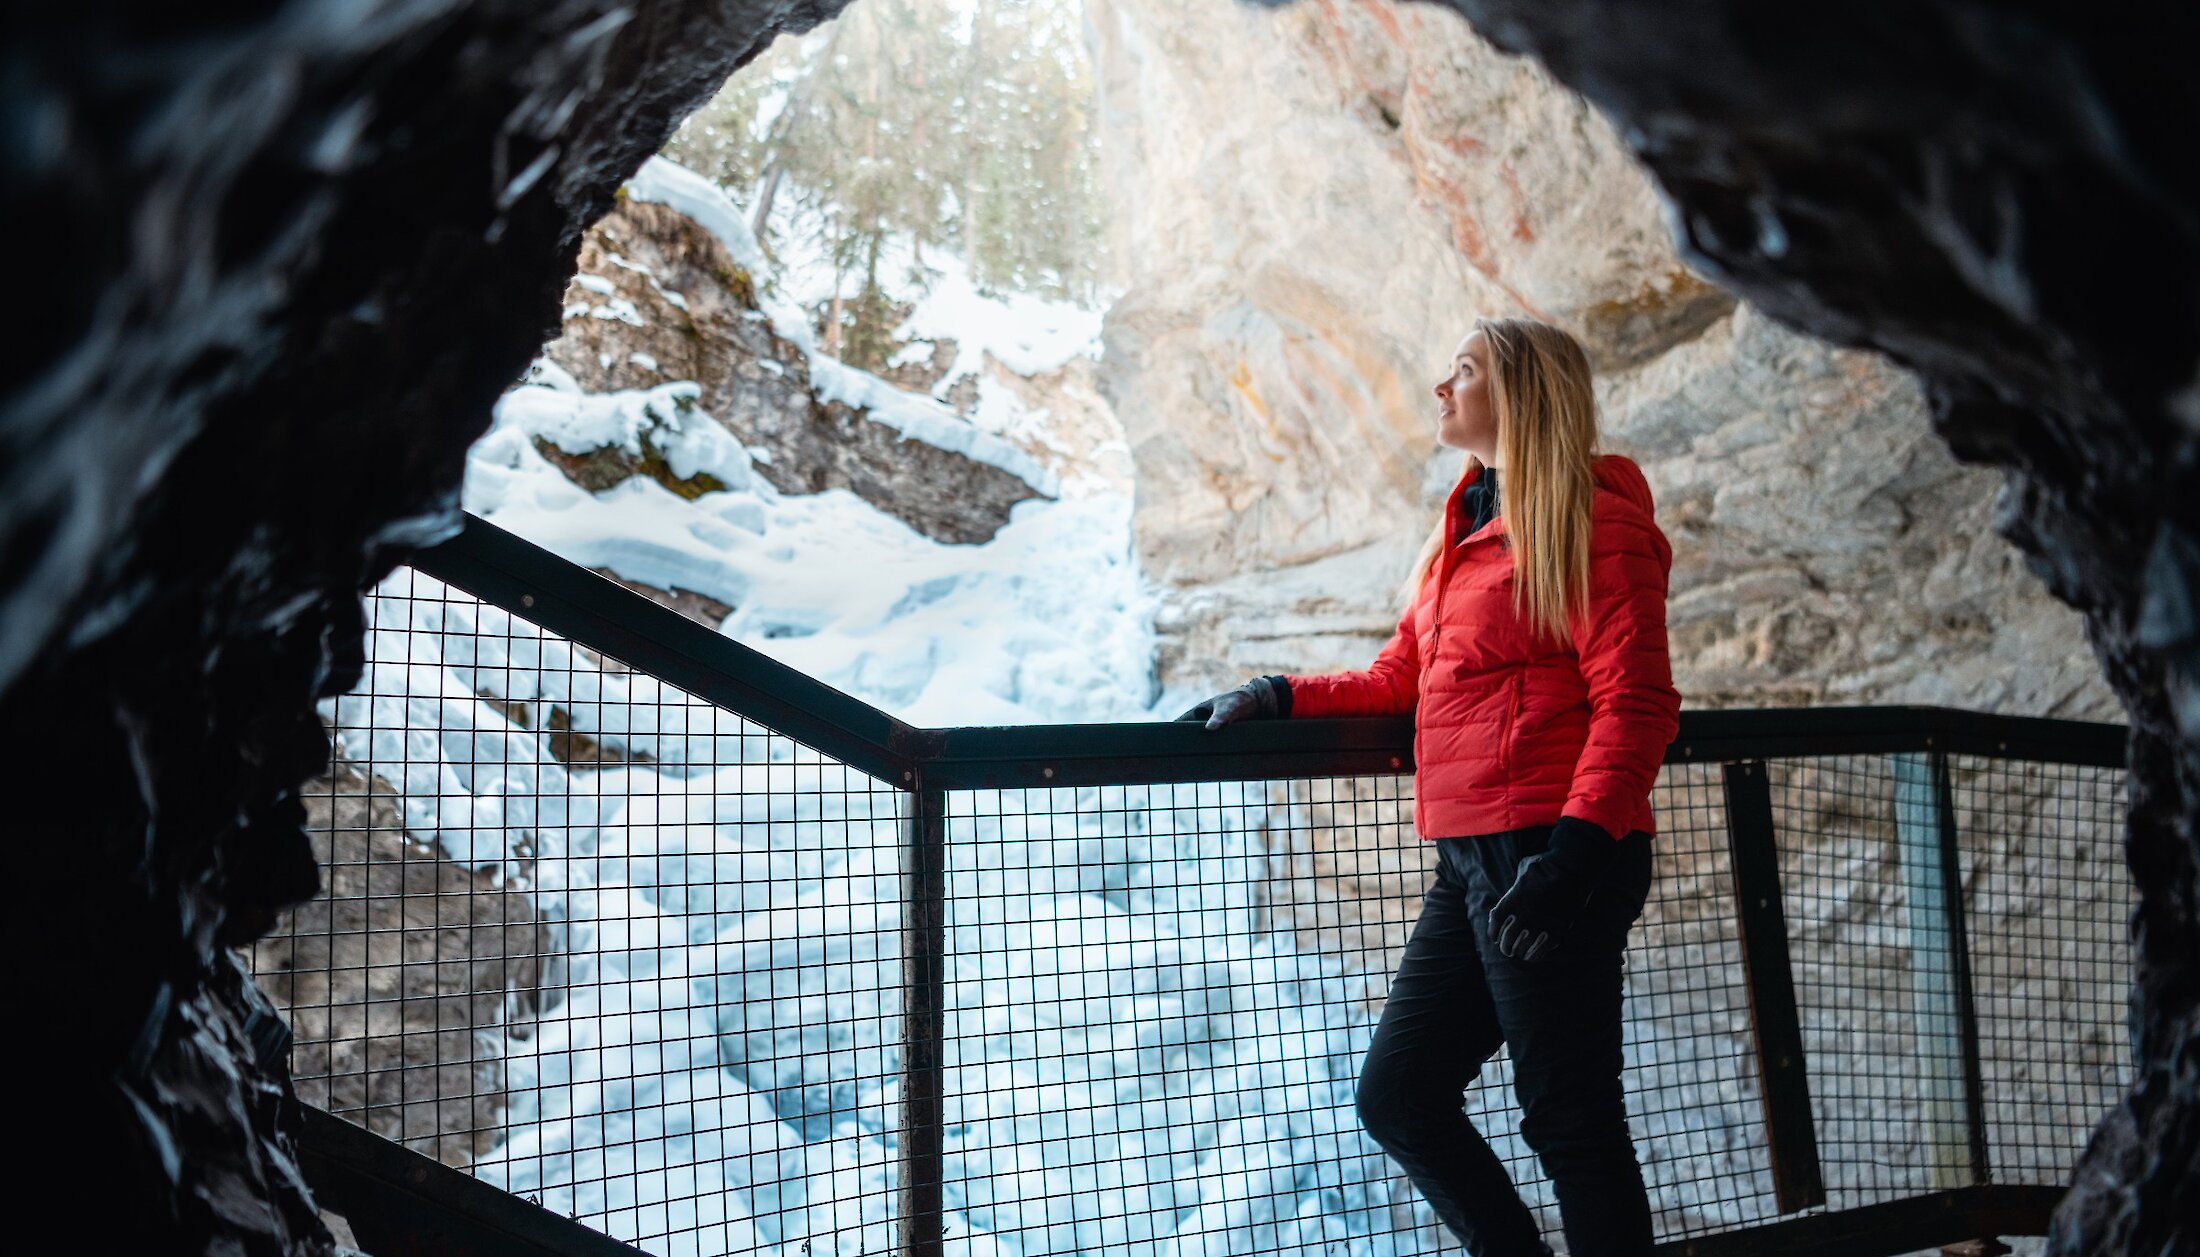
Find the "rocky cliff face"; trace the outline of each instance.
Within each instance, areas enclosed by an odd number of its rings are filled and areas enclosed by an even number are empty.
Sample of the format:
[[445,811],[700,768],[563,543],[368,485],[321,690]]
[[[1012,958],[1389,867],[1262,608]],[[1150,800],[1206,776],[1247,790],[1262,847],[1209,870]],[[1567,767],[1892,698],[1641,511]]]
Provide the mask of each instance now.
[[1341,104],[1333,69],[1300,43],[1314,10],[1271,15],[1235,5],[1167,5],[1154,0],[1101,0],[1087,8],[1095,45],[1104,157],[1124,228],[1130,287],[1108,314],[1101,383],[1126,431],[1136,470],[1136,527],[1146,572],[1175,592],[1163,621],[1162,683],[1238,676],[1251,667],[1349,656],[1388,628],[1381,610],[1425,524],[1431,441],[1416,404],[1423,366],[1449,354],[1426,329],[1455,327],[1502,297],[1454,245],[1441,217],[1421,211],[1410,171],[1369,132],[1384,125],[1361,94]]
[[1629,370],[1608,375],[1601,392],[1609,445],[1640,460],[1657,494],[1660,521],[1675,549],[1668,621],[1677,683],[1693,707],[1868,703],[1940,704],[2016,714],[2116,719],[2115,702],[2084,642],[2081,620],[2025,571],[2021,554],[1991,530],[1999,481],[1991,472],[1960,466],[1930,430],[1922,391],[1914,377],[1876,353],[1833,349],[1742,305],[1698,335]]
[[1041,495],[1021,477],[947,449],[911,440],[843,401],[819,397],[811,385],[805,351],[778,335],[756,299],[755,280],[704,227],[670,206],[624,199],[583,240],[577,275],[567,293],[563,332],[544,351],[590,392],[652,387],[670,380],[693,380],[702,386],[701,406],[747,446],[762,453],[758,471],[782,491],[801,493],[844,487],[935,540],[966,543],[987,540],[1004,524],[1014,503]]
[[285,1014],[294,1036],[292,1067],[299,1098],[453,1165],[462,1165],[489,1149],[500,1135],[505,1107],[500,1061],[475,1049],[476,1038],[503,1033],[527,1034],[526,1017],[537,1009],[553,939],[522,890],[500,886],[493,871],[466,869],[406,832],[392,786],[340,762],[300,788],[315,855],[324,870],[325,893],[286,916],[250,953],[252,974]]
[[1434,444],[1430,385],[1475,314],[1526,313],[1558,323],[1584,340],[1599,375],[1608,447],[1643,462],[1676,552],[1671,610],[1677,683],[1694,706],[1811,702],[1924,702],[2035,714],[2110,716],[2114,705],[2083,645],[2078,617],[2020,572],[2018,552],[1989,531],[1995,477],[1959,466],[1929,431],[1924,395],[1907,371],[1872,353],[1840,350],[1781,327],[1707,282],[1678,258],[1651,181],[1604,119],[1532,60],[1500,52],[1451,12],[1427,5],[1306,3],[1274,12],[1139,0],[1097,0],[1091,9],[1111,175],[1127,219],[1130,290],[1109,317],[1103,378],[1136,457],[1140,555],[1164,586],[1162,684],[1195,689],[1236,683],[1245,673],[1362,667],[1395,625],[1398,584],[1460,464]]

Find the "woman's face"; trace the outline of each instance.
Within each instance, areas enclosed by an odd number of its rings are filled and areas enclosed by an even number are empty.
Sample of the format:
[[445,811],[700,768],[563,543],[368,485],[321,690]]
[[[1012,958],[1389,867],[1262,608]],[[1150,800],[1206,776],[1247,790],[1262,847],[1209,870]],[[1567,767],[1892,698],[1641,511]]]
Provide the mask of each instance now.
[[1439,444],[1473,453],[1485,466],[1497,466],[1497,430],[1487,382],[1487,337],[1479,330],[1470,333],[1459,345],[1453,357],[1450,376],[1433,387],[1439,402],[1438,435]]

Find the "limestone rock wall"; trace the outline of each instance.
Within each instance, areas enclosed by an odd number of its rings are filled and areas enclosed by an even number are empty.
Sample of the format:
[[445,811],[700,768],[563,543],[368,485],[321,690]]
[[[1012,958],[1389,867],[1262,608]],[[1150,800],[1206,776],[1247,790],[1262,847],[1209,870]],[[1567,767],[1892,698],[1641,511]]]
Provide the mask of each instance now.
[[[1175,593],[1163,627],[1163,684],[1230,674],[1291,658],[1348,657],[1384,627],[1380,606],[1422,521],[1431,444],[1416,405],[1419,369],[1449,353],[1425,329],[1455,326],[1502,295],[1453,245],[1447,223],[1420,208],[1408,166],[1374,136],[1384,126],[1305,41],[1319,16],[1311,6],[1273,15],[1233,4],[1175,6],[1156,0],[1099,0],[1088,7],[1101,115],[1103,158],[1124,229],[1129,288],[1107,315],[1101,385],[1124,428],[1135,465],[1138,545],[1145,570]],[[1326,565],[1327,579],[1270,585],[1265,574]]]
[[2117,707],[2084,640],[2081,619],[2024,570],[2021,553],[1993,532],[1999,481],[1990,471],[1960,466],[1931,430],[1916,377],[1873,352],[1835,349],[1782,326],[1745,304],[1702,333],[1633,369],[1608,375],[1601,391],[1609,445],[1640,460],[1658,496],[1659,520],[1675,550],[1668,623],[1678,685],[1693,707],[1890,702],[1936,704],[2028,715],[2118,719]]
[[1708,283],[1678,257],[1652,182],[1605,120],[1533,60],[1501,52],[1440,6],[1312,1],[1273,11],[1140,0],[1095,0],[1090,10],[1109,174],[1125,219],[1129,291],[1110,314],[1101,380],[1127,433],[1136,468],[1140,557],[1164,587],[1162,685],[1196,692],[1256,673],[1363,667],[1396,623],[1399,582],[1459,469],[1459,455],[1435,446],[1432,385],[1475,314],[1529,313],[1582,338],[1598,371],[1607,447],[1642,461],[1675,551],[1671,609],[1676,682],[1694,707],[1823,702],[1935,702],[2027,714],[2112,717],[2115,706],[2085,647],[2078,618],[2021,571],[2019,552],[1992,532],[1996,478],[1959,465],[1930,431],[1923,392],[1907,371],[1870,352],[1840,350],[1782,327]]

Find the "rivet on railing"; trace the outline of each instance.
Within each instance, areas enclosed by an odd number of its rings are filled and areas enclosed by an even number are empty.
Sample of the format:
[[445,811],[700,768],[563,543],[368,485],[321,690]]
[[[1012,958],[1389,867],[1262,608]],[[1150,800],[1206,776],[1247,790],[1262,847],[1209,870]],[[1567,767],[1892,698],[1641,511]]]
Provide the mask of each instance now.
[[1401,757],[1394,756],[1390,758],[1390,766],[1395,769],[1402,767],[1402,761]]
[[520,599],[522,606],[530,608],[535,605],[535,597],[531,594],[523,594]]
[[1042,776],[1047,779],[1052,779],[1055,775],[1055,769],[1051,767],[1046,767],[1042,769]]

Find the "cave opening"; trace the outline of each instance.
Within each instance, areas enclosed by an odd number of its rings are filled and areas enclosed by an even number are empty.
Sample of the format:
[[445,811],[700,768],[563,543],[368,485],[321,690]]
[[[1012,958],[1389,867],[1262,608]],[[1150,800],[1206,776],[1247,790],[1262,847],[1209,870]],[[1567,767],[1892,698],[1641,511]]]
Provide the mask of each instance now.
[[[256,1046],[265,1004],[224,953],[301,895],[301,779],[323,745],[312,704],[350,689],[368,666],[357,590],[453,529],[467,443],[560,313],[584,236],[651,152],[773,32],[827,16],[806,3],[706,15],[667,5],[401,7],[366,25],[305,2],[221,21],[114,19],[93,7],[34,15],[10,49],[10,206],[61,225],[70,244],[23,260],[28,286],[67,297],[6,400],[6,722],[23,781],[98,781],[91,796],[37,792],[21,821],[41,896],[22,935],[87,940],[31,975],[33,1000],[85,1034],[51,1091],[97,1099],[70,1122],[38,1186],[80,1196],[83,1164],[116,1163],[110,1191],[151,1204],[129,1224],[165,1242],[312,1248],[318,1241]],[[2192,157],[2177,136],[2195,101],[2171,59],[2194,42],[2189,14],[2135,10],[2114,34],[2040,15],[1984,17],[1962,5],[1857,13],[1805,6],[1771,23],[1710,2],[1650,17],[1481,2],[1459,6],[1481,36],[1429,62],[1386,62],[1382,33],[1320,5],[1289,8],[1329,94],[1439,206],[1410,230],[1444,246],[1457,284],[1382,289],[1419,337],[1477,285],[1601,329],[1600,362],[1680,460],[1716,436],[1672,351],[1754,390],[1763,407],[1823,391],[1890,427],[1793,424],[1827,444],[1806,463],[1882,545],[1839,554],[1772,480],[1755,518],[1790,531],[1721,580],[1789,611],[1756,623],[1701,597],[1693,623],[1711,695],[1785,683],[1787,701],[1952,701],[2103,715],[2103,682],[2133,729],[2126,842],[2138,893],[2133,1004],[2136,1086],[2106,1120],[2058,1217],[2054,1251],[2159,1251],[2189,1241],[2193,1009],[2192,621],[2185,525],[2195,343]],[[1418,344],[1358,330],[1325,263],[1353,272],[1370,229],[1334,233],[1301,270],[1269,258],[1239,272],[1248,302],[1158,291],[1118,320],[1125,334],[1187,355],[1116,383],[1115,409],[1168,414],[1167,377],[1206,381],[1223,415],[1301,413],[1292,467],[1309,471],[1302,495],[1156,480],[1155,498],[1187,506],[1138,542],[1148,571],[1214,610],[1179,621],[1167,658],[1188,677],[1364,643],[1373,595],[1330,616],[1231,583],[1220,556],[1180,540],[1220,526],[1277,569],[1378,585],[1380,537],[1347,526],[1425,503],[1430,476],[1397,424]],[[1600,229],[1668,201],[1678,239],[1642,231],[1636,274],[1703,276],[1619,293],[1586,280],[1564,249],[1566,217],[1514,216],[1512,199],[1558,205],[1536,177],[1635,169],[1650,172],[1632,191],[1565,203]],[[1491,137],[1464,123],[1530,101],[1557,136],[1610,127],[1565,173],[1474,158]],[[1863,573],[1915,593],[1933,621],[1919,629],[1841,603],[1839,577]],[[1579,88],[1431,102],[1427,84],[1467,66]],[[2014,583],[1987,520],[2079,617],[2097,674],[2069,646],[2070,616]],[[1950,450],[1999,470],[1998,505],[1934,443],[1883,436],[1924,414]],[[1302,614],[1251,660],[1221,640],[1232,616]],[[1257,439],[1182,464],[1232,473],[1279,462]],[[1718,524],[1720,467],[1697,467],[1703,491],[1673,497],[1692,520]],[[1328,208],[1287,179],[1246,180],[1289,210]],[[1903,372],[1797,339],[1791,327],[1889,354]],[[1228,351],[1181,342],[1220,307]],[[539,951],[520,915],[491,922],[517,953]],[[2161,276],[2154,302],[2114,295],[2129,274]],[[601,740],[565,728],[565,759],[601,753]]]

